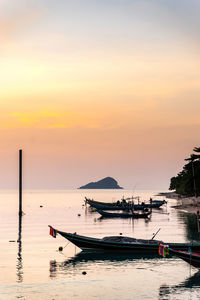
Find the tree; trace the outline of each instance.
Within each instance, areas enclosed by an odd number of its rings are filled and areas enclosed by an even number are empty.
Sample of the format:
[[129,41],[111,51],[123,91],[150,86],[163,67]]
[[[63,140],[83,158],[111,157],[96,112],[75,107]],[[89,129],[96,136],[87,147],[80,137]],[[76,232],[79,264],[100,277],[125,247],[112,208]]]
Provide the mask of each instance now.
[[200,153],[200,147],[194,147],[193,151],[199,153]]
[[[196,196],[200,195],[200,155],[192,153],[189,158],[184,159],[188,162],[188,163],[184,166],[182,171],[176,176],[171,178],[169,190],[174,190],[179,194],[191,196]],[[200,147],[196,147],[192,150],[197,153],[200,153]]]

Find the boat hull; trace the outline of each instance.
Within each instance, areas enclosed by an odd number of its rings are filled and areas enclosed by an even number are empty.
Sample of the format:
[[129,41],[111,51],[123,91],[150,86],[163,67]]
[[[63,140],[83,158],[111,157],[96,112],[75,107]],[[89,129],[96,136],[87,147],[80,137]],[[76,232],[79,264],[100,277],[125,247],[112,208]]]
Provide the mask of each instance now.
[[[56,231],[58,233],[65,238],[84,251],[111,251],[115,253],[121,252],[138,253],[136,254],[147,253],[158,254],[158,252],[160,241],[155,241],[149,240],[149,243],[143,243],[135,242],[137,243],[129,242],[120,242],[108,241],[103,239],[95,238],[88,237],[79,235],[75,233],[73,234],[60,231]],[[168,243],[169,247],[176,250],[188,250],[188,248],[191,248],[193,252],[194,251],[196,252],[200,252],[200,244],[184,243]]]
[[170,252],[175,255],[177,256],[191,265],[197,268],[200,268],[200,253],[191,253],[188,251],[180,251],[172,249],[170,249]]
[[128,210],[131,208],[133,208],[135,210],[143,210],[146,208],[160,208],[165,202],[166,201],[161,201],[154,203],[135,204],[133,206],[132,204],[128,205],[128,204],[123,206],[122,204],[120,205],[119,205],[116,203],[107,203],[99,202],[92,200],[87,199],[86,203],[88,203],[92,208],[106,210]]
[[128,218],[137,219],[141,218],[145,219],[143,218],[148,218],[151,213],[152,212],[144,213],[126,213],[124,212],[122,213],[108,212],[100,210],[97,210],[97,211],[102,217],[111,218]]

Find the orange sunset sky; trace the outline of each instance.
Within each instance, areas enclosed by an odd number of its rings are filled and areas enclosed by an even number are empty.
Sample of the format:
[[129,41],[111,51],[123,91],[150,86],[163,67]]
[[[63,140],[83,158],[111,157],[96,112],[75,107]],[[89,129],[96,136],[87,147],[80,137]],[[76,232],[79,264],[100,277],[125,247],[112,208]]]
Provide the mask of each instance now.
[[195,146],[199,146],[200,116],[200,0],[195,0],[69,0],[0,0],[0,138],[1,142],[0,155],[0,189],[18,188],[18,150],[23,148],[23,166],[24,188],[34,188],[67,189],[76,188],[91,181],[96,181],[108,176],[114,177],[122,187],[129,189],[168,189],[171,177],[177,174],[183,167],[185,158],[190,154]]

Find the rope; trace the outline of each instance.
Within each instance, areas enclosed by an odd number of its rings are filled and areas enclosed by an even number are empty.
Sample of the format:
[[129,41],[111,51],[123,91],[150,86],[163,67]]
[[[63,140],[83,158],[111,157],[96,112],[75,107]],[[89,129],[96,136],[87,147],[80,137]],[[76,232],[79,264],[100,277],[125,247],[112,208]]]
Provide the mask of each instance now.
[[70,242],[69,240],[67,243],[63,248],[64,249]]

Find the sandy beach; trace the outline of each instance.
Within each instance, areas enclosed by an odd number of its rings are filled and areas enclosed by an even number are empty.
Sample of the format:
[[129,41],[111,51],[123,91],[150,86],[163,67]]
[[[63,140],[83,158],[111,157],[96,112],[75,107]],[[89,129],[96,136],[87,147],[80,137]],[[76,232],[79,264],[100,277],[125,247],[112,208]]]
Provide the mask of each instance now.
[[160,193],[168,199],[174,199],[178,200],[178,202],[176,206],[172,206],[177,209],[183,210],[189,213],[193,213],[196,214],[198,209],[200,212],[200,197],[186,197],[178,194],[174,192],[171,192],[167,193]]

